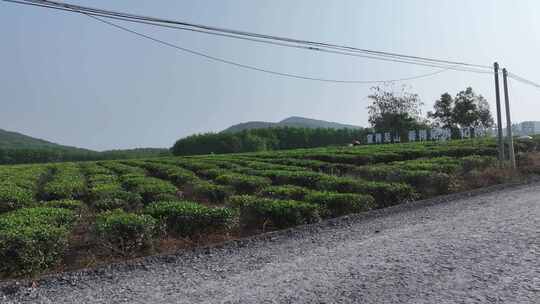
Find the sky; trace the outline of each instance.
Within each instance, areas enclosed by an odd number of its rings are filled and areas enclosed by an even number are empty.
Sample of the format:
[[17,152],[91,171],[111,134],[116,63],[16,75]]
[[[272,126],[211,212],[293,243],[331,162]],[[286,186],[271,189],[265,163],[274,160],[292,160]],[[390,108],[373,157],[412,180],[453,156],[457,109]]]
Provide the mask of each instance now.
[[[196,133],[220,131],[233,124],[252,120],[277,121],[294,115],[364,126],[368,125],[366,108],[371,85],[325,83],[279,77],[214,62],[154,43],[80,15],[0,2],[0,128],[68,145],[98,150],[143,147],[170,147],[177,139]],[[362,48],[490,65],[497,61],[511,72],[539,83],[540,25],[540,0],[437,0],[370,1],[364,0],[161,0],[74,1],[70,3],[273,35],[347,45]],[[195,33],[130,24],[125,24],[130,28],[175,44],[229,60],[277,71],[326,78],[354,80],[383,80],[407,77],[433,72],[434,68],[422,67],[264,45]],[[431,109],[435,100],[444,92],[455,94],[470,85],[487,99],[495,110],[493,75],[448,71],[431,77],[406,82],[411,92],[417,93],[425,104],[424,112]],[[513,122],[540,119],[540,90],[511,80],[509,87]]]

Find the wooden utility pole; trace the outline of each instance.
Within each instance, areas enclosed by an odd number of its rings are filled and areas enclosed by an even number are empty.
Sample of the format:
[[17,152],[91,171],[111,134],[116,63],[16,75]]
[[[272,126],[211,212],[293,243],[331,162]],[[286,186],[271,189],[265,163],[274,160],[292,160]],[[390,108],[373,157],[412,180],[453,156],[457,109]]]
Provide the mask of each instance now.
[[496,103],[497,117],[498,139],[499,162],[503,163],[505,159],[504,152],[504,146],[503,137],[502,120],[500,98],[499,75],[499,66],[497,62],[495,62],[494,65],[495,87]]
[[507,79],[507,75],[508,75],[507,71],[504,67],[503,70],[503,82],[504,90],[505,104],[506,114],[507,128],[507,132],[509,152],[509,158],[512,168],[514,169],[516,168],[516,164],[514,148],[513,141],[512,127],[510,111],[509,99]]

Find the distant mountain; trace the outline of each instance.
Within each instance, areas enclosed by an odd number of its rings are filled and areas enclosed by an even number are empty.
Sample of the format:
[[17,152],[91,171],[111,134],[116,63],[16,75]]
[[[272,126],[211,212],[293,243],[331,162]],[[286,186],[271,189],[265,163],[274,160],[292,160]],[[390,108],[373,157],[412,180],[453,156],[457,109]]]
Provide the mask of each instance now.
[[265,128],[278,127],[288,127],[311,128],[322,128],[341,129],[345,128],[352,129],[361,129],[360,126],[351,125],[308,118],[293,116],[276,123],[272,122],[267,122],[257,121],[247,122],[234,125],[222,131],[223,132],[239,132],[244,130],[253,129]]
[[93,151],[85,149],[67,146],[62,145],[51,142],[41,139],[32,137],[16,132],[9,131],[0,129],[0,149],[48,149],[75,150],[80,151],[93,152]]
[[222,132],[226,133],[230,133],[239,132],[244,130],[253,129],[267,128],[276,127],[278,126],[278,123],[267,122],[257,121],[250,121],[252,122],[247,122],[234,125],[222,131]]
[[61,145],[41,139],[32,137],[19,133],[0,129],[0,164],[39,163],[69,161],[80,161],[99,160],[120,159],[143,158],[170,155],[169,149],[163,148],[140,148],[120,150],[112,150],[100,152],[87,149]]

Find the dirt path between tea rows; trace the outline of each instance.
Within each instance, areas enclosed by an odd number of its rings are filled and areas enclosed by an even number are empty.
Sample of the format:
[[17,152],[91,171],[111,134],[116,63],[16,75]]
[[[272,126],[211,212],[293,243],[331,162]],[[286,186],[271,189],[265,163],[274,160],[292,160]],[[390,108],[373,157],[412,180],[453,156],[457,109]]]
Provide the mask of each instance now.
[[149,258],[141,261],[109,266],[90,271],[82,271],[45,278],[37,288],[22,288],[4,287],[0,293],[0,303],[267,303],[536,303],[540,303],[540,183],[445,201],[422,202],[392,210],[344,218],[231,243],[215,248],[181,252],[176,255]]

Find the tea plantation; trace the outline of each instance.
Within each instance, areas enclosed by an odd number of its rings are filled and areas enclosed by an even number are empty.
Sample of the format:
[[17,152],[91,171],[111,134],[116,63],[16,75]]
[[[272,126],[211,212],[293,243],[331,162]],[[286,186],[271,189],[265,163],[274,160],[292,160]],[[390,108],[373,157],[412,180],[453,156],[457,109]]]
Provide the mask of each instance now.
[[210,235],[243,235],[315,222],[322,219],[387,207],[409,201],[457,191],[460,178],[495,166],[496,147],[493,140],[476,140],[441,143],[415,143],[353,147],[333,147],[257,153],[156,158],[135,160],[0,166],[0,277],[36,275],[45,271],[57,269],[73,242],[84,240],[107,255],[126,257],[148,254],[159,250],[159,241],[165,239],[200,239]]

